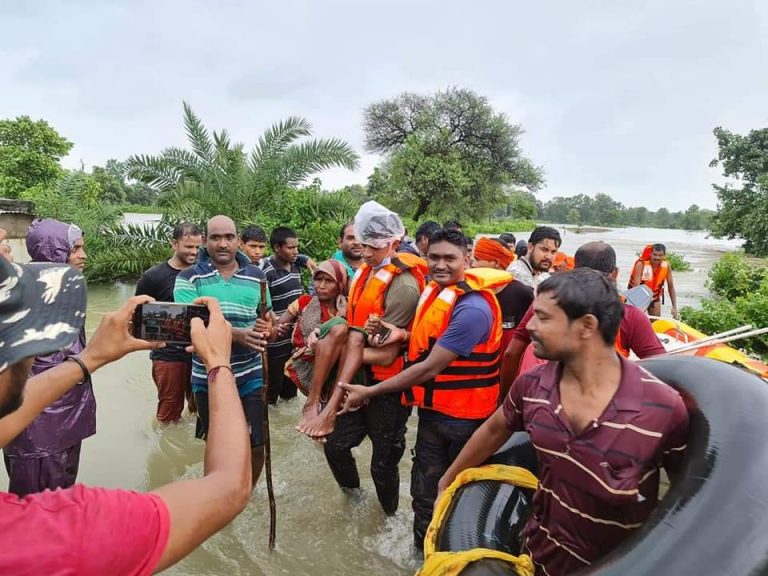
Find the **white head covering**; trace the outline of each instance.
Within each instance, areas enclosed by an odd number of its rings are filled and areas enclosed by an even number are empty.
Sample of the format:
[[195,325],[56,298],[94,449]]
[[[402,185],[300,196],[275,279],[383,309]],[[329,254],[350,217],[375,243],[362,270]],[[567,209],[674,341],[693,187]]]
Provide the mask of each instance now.
[[383,248],[402,238],[405,233],[404,225],[398,215],[375,201],[368,201],[361,206],[355,217],[354,223],[355,235],[359,242],[377,248]]

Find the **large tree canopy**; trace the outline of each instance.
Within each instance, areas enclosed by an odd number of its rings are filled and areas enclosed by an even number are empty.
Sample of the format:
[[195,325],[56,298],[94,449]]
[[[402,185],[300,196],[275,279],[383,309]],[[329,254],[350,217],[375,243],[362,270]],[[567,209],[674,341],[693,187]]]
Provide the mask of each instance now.
[[17,198],[26,190],[35,186],[47,186],[52,184],[64,173],[59,164],[60,159],[68,154],[73,144],[63,137],[44,120],[33,121],[27,116],[21,116],[13,120],[0,120],[0,196],[12,198]]
[[723,186],[713,185],[719,200],[718,212],[713,221],[712,231],[716,236],[739,237],[745,240],[745,250],[760,255],[768,255],[768,128],[750,131],[746,136],[735,134],[718,126],[713,130],[719,146],[718,157],[710,162],[711,166],[723,166],[723,176],[737,180],[736,184],[728,183]]
[[452,88],[430,95],[404,93],[396,98],[375,103],[365,109],[363,125],[367,150],[384,155],[385,161],[377,178],[377,194],[385,196],[394,205],[413,214],[415,220],[427,213],[438,215],[470,215],[476,217],[486,215],[504,199],[503,190],[510,185],[534,191],[543,184],[543,171],[522,155],[519,139],[523,131],[519,125],[510,123],[505,115],[494,111],[485,98],[469,90]]

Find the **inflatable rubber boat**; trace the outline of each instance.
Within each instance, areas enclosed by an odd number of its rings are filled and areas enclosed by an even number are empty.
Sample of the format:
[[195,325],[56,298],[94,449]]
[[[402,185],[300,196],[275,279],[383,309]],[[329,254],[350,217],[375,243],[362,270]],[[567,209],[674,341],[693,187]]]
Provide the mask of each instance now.
[[[764,448],[768,433],[768,386],[761,378],[735,367],[709,358],[674,356],[643,360],[641,364],[659,378],[675,387],[682,394],[690,415],[690,435],[680,476],[661,500],[647,522],[612,553],[580,574],[608,576],[673,575],[709,575],[754,576],[768,574],[768,451]],[[425,542],[425,562],[417,576],[495,576],[508,575],[531,576],[533,572],[529,557],[520,555],[522,529],[530,513],[532,494],[536,484],[536,458],[526,434],[515,434],[486,466],[465,471],[440,497]]]
[[[710,358],[730,364],[734,364],[752,372],[768,380],[768,364],[749,356],[725,343],[721,343],[716,340],[710,345],[703,345],[687,351],[680,351],[681,355],[701,356]],[[689,346],[707,338],[707,335],[677,320],[665,318],[660,318],[652,322],[652,328],[667,351],[673,351],[684,346]]]

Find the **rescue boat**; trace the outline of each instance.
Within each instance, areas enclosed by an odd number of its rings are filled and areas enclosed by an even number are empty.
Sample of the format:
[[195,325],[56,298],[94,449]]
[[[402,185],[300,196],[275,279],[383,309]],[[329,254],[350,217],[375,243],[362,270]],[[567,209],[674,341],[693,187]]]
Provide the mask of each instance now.
[[[768,380],[768,364],[751,357],[721,341],[728,338],[715,339],[679,321],[668,318],[657,318],[652,323],[652,327],[665,349],[669,352],[678,351],[680,355],[705,357],[741,367],[763,378]],[[704,340],[710,340],[712,344],[705,344]],[[701,341],[702,346],[694,346]]]

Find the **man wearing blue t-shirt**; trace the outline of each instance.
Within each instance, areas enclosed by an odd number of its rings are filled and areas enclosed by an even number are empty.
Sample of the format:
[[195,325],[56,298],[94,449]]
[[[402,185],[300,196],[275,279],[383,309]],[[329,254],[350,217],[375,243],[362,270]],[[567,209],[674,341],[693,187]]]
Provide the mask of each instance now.
[[431,280],[421,297],[411,332],[382,322],[389,331],[382,341],[380,335],[371,338],[373,346],[395,342],[408,342],[408,367],[393,377],[369,387],[341,384],[349,392],[342,411],[354,409],[370,397],[401,391],[407,404],[419,407],[419,421],[412,472],[411,491],[414,513],[414,543],[420,550],[431,518],[439,480],[476,429],[495,411],[499,392],[499,361],[502,329],[500,308],[494,293],[513,279],[507,272],[488,269],[468,271],[467,239],[459,231],[442,228],[430,237],[427,258]]

